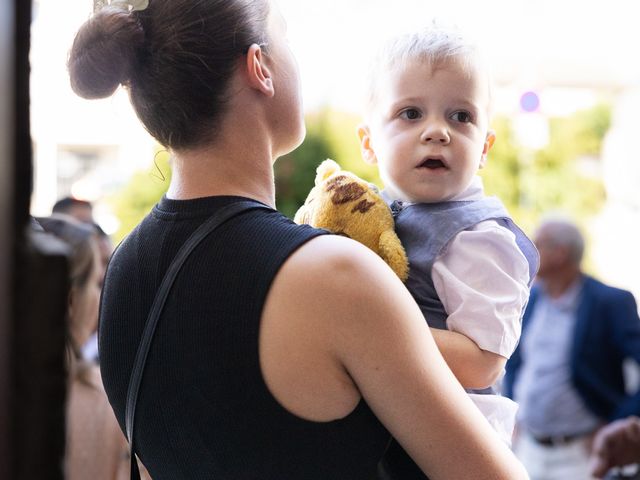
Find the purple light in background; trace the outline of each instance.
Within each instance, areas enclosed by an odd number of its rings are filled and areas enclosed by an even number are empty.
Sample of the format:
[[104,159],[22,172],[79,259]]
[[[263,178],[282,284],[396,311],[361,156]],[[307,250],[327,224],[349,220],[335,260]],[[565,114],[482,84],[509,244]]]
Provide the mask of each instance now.
[[540,100],[538,96],[535,92],[531,91],[526,91],[520,98],[520,106],[523,111],[528,112],[535,112],[539,108],[540,104]]

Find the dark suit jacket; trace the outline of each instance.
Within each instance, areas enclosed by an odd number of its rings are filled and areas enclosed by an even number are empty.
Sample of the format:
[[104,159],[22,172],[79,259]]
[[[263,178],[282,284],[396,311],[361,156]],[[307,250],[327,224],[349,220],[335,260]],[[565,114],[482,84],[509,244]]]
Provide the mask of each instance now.
[[[633,414],[640,415],[640,389],[631,395],[625,394],[623,372],[623,360],[630,357],[640,364],[640,321],[635,300],[630,292],[608,286],[590,277],[585,276],[583,290],[581,294],[572,346],[568,346],[571,350],[571,371],[573,385],[589,409],[597,416],[608,421]],[[513,398],[513,387],[523,361],[521,353],[521,343],[507,363],[504,384],[504,395]],[[526,335],[539,293],[539,287],[533,287],[523,319],[522,340]]]

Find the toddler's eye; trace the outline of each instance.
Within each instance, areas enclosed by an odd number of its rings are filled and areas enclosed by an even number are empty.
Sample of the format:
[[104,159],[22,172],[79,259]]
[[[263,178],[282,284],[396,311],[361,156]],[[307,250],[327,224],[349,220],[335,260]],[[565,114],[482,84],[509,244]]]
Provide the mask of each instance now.
[[472,117],[470,113],[465,111],[457,111],[452,114],[451,117],[452,120],[463,123],[469,123],[472,121]]
[[414,108],[409,108],[401,112],[401,116],[409,120],[415,120],[421,118],[422,115],[421,115],[420,111]]

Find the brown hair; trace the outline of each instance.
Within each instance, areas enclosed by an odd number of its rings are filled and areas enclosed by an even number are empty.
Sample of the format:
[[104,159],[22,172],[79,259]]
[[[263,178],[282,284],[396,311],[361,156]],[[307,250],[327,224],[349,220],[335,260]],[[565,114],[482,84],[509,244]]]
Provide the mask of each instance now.
[[64,242],[70,247],[70,258],[69,262],[71,287],[81,289],[85,287],[93,271],[95,264],[95,255],[97,244],[97,230],[90,224],[85,224],[68,215],[59,213],[55,213],[48,217],[41,217],[37,218],[37,222],[41,225],[45,232],[50,233]]
[[130,12],[119,7],[104,7],[91,17],[78,31],[69,55],[68,66],[73,90],[80,96],[91,99],[108,97],[121,85],[128,87],[131,101],[138,116],[148,131],[164,146],[177,150],[200,146],[213,140],[216,126],[224,112],[229,82],[237,64],[237,59],[254,43],[261,44],[266,42],[266,27],[269,10],[268,0],[151,0],[146,10]]
[[[55,213],[48,217],[40,217],[36,219],[44,231],[63,241],[69,248],[69,273],[71,288],[79,290],[86,288],[96,265],[97,245],[98,234],[92,224],[85,224],[66,214]],[[71,335],[70,336],[70,324],[67,331],[67,345],[70,356],[68,360],[71,375],[87,385],[91,385],[88,375],[90,364],[83,360],[80,349],[82,345],[75,345]]]

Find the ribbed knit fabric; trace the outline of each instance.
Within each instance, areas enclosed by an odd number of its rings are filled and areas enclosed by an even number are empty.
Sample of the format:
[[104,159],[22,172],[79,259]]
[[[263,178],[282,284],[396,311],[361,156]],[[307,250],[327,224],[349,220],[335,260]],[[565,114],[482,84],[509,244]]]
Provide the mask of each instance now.
[[[259,365],[258,342],[261,313],[271,282],[283,263],[296,248],[323,232],[307,226],[298,226],[276,211],[256,210],[228,221],[202,242],[185,263],[170,294],[157,328],[147,361],[136,411],[136,442],[140,457],[154,479],[287,480],[369,479],[375,477],[376,466],[390,436],[363,400],[345,419],[323,423],[306,421],[286,411],[273,397],[264,383]],[[135,353],[149,308],[165,272],[181,245],[204,220],[223,206],[243,199],[239,197],[210,197],[192,200],[178,201],[164,198],[118,248],[108,268],[102,299],[99,338],[101,366],[104,385],[121,427],[124,426],[126,392]]]

